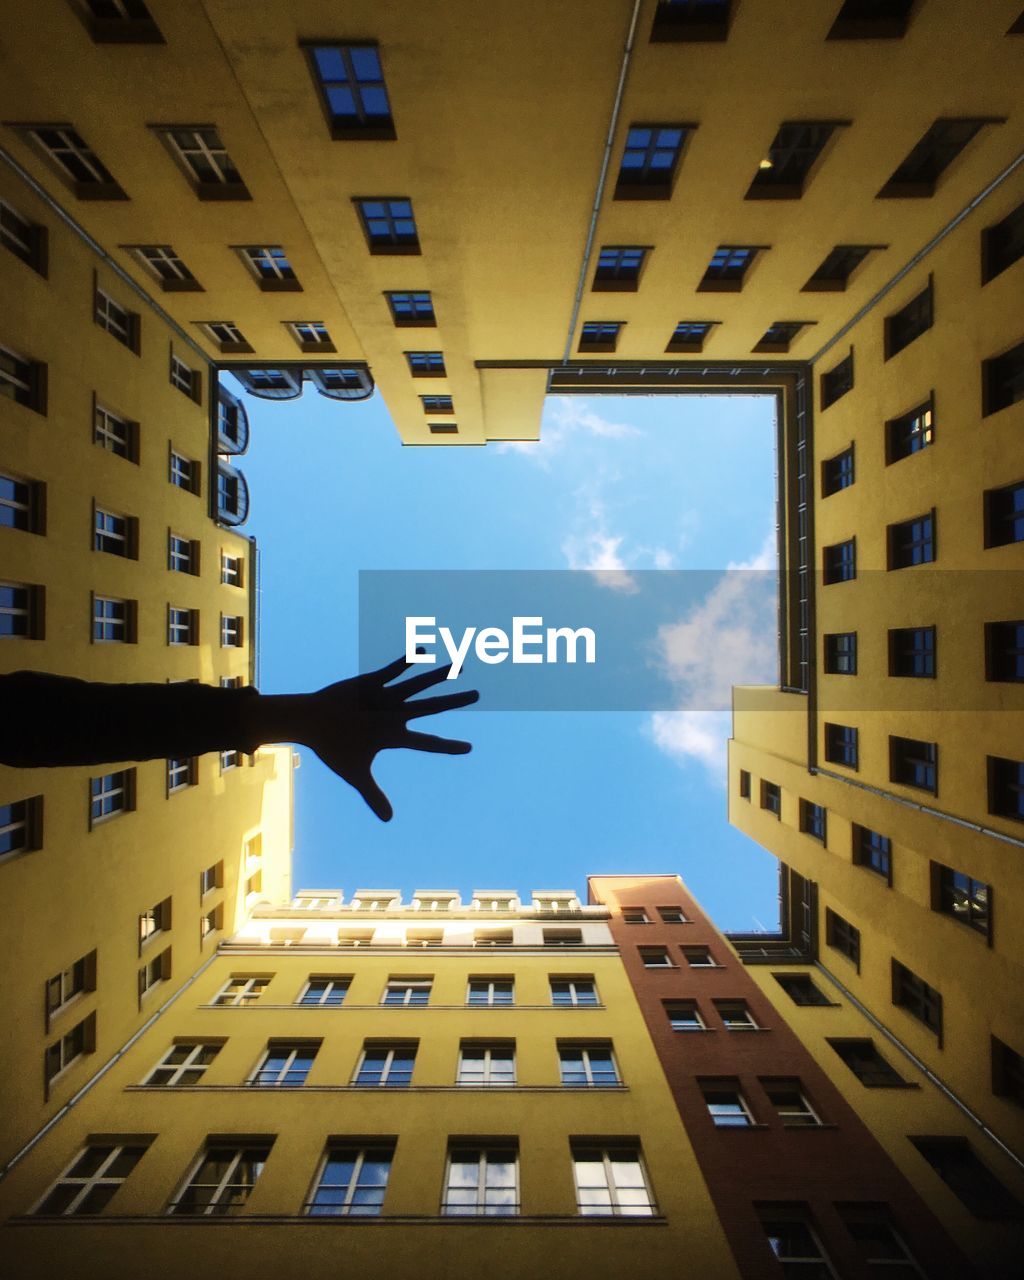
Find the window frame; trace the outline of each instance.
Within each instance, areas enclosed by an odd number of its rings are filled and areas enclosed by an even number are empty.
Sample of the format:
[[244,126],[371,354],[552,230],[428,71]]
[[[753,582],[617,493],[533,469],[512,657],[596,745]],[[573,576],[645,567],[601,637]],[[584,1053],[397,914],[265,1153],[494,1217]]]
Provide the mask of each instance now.
[[[392,108],[378,42],[368,40],[352,40],[304,39],[299,41],[299,47],[303,50],[318,99],[331,139],[335,141],[389,141],[397,138]],[[372,50],[376,57],[380,74],[379,84],[388,108],[387,117],[367,111],[360,85],[376,87],[376,79],[361,80],[350,53],[355,49]],[[351,93],[355,110],[350,118],[337,115],[330,104],[329,89],[334,84],[346,86]],[[328,78],[323,73],[317,59],[319,49],[338,51],[347,75],[342,79]]]
[[[644,1159],[640,1142],[631,1137],[590,1140],[580,1139],[571,1141],[570,1147],[578,1216],[583,1217],[654,1217],[659,1216],[654,1190]],[[619,1186],[615,1180],[614,1165],[627,1163],[636,1165],[646,1202],[623,1203],[620,1196],[623,1191],[637,1191],[637,1186]],[[604,1188],[580,1186],[579,1164],[602,1164],[604,1179]],[[602,1190],[608,1193],[609,1205],[585,1204],[581,1194],[588,1190]]]
[[[172,124],[150,125],[200,201],[250,201],[252,197],[222,140],[217,125],[208,124]],[[194,154],[200,158],[216,177],[205,177],[189,157]],[[193,134],[192,143],[185,145],[175,134]]]
[[[377,1217],[382,1215],[396,1144],[394,1138],[329,1138],[317,1169],[311,1189],[311,1197],[303,1206],[303,1215],[311,1217]],[[331,1163],[339,1161],[347,1163],[352,1156],[352,1178],[347,1182],[325,1184],[324,1179]],[[387,1166],[382,1180],[361,1186],[360,1180],[367,1164]],[[325,1190],[336,1195],[341,1194],[341,1200],[328,1199],[318,1205],[317,1196]],[[375,1199],[359,1201],[357,1197],[360,1191],[377,1193],[379,1189],[379,1202]]]

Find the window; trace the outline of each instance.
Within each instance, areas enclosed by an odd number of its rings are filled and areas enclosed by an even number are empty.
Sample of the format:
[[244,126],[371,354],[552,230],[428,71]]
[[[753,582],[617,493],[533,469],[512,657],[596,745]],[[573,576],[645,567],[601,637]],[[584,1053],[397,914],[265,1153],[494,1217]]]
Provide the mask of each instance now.
[[149,992],[162,983],[170,979],[171,975],[171,964],[172,956],[170,946],[161,953],[145,963],[138,971],[138,994],[140,1002]]
[[784,1127],[820,1127],[823,1123],[806,1096],[800,1081],[796,1079],[762,1079],[761,1082],[769,1101]]
[[625,924],[647,924],[651,922],[645,910],[641,907],[627,907],[622,909],[622,919]]
[[930,328],[933,323],[933,288],[931,278],[928,285],[898,311],[884,320],[885,358],[890,359],[901,351]]
[[338,1007],[342,1005],[348,992],[350,982],[348,978],[311,977],[296,1003],[305,1006],[328,1007]]
[[552,1004],[556,1006],[595,1006],[600,1003],[593,978],[558,979],[551,977],[550,982]]
[[942,174],[986,123],[996,123],[992,120],[976,119],[940,119],[935,121],[896,169],[879,192],[877,198],[924,198],[931,197]]
[[714,1127],[729,1128],[751,1127],[754,1123],[753,1116],[736,1080],[697,1080]]
[[200,200],[249,200],[250,195],[215,127],[184,127],[162,128],[158,131],[192,185]]
[[725,41],[728,35],[732,0],[659,0],[655,12],[650,35],[650,42],[688,42]]
[[0,582],[0,638],[17,638],[42,639],[44,631],[44,588],[32,584]]
[[893,1221],[886,1205],[866,1203],[837,1204],[837,1209],[857,1248],[861,1260],[871,1271],[906,1280],[919,1280],[923,1273],[915,1262]]
[[461,1043],[456,1083],[461,1086],[478,1087],[491,1086],[510,1087],[515,1085],[516,1081],[514,1042],[473,1043],[465,1042]]
[[852,351],[830,370],[821,375],[820,394],[821,409],[825,410],[846,394],[853,388],[854,379],[853,354]]
[[198,494],[200,490],[200,463],[185,457],[172,449],[169,456],[169,482],[173,485],[194,494]]
[[871,1039],[842,1038],[836,1039],[829,1038],[827,1042],[866,1088],[887,1088],[906,1087],[907,1083],[878,1051]]
[[42,826],[43,798],[39,796],[24,800],[0,804],[0,857],[13,853],[35,850],[42,846]]
[[860,970],[860,930],[830,908],[826,908],[826,943],[848,959]]
[[837,245],[825,258],[802,288],[802,292],[845,291],[850,279],[860,265],[870,253],[886,246],[844,245]]
[[614,199],[668,199],[671,195],[677,167],[690,127],[683,125],[657,125],[631,125],[628,130],[614,193]]
[[266,1052],[247,1083],[257,1087],[298,1087],[304,1084],[313,1063],[320,1041],[270,1041]]
[[197,757],[179,757],[167,759],[167,773],[166,780],[168,793],[195,785],[197,780]]
[[242,246],[238,251],[262,291],[279,292],[300,290],[300,286],[293,268],[282,246]]
[[822,480],[821,485],[822,497],[826,497],[852,486],[855,478],[854,459],[854,446],[850,445],[847,449],[822,463]]
[[[982,284],[986,283],[995,278],[1024,256],[1024,204],[1021,204],[998,223],[982,231]],[[2,229],[3,211],[0,207],[0,229]]]
[[95,1031],[96,1017],[93,1012],[83,1019],[52,1044],[45,1049],[44,1058],[45,1077],[48,1088],[58,1076],[78,1058],[83,1055],[95,1051]]
[[93,824],[134,808],[135,804],[135,768],[90,778],[90,819]]
[[656,1211],[652,1190],[646,1176],[639,1147],[636,1143],[610,1144],[588,1144],[572,1143],[572,1155],[579,1213],[584,1216],[653,1216]]
[[385,294],[395,327],[436,327],[436,318],[431,293],[423,291],[386,292]]
[[751,798],[751,775],[749,771],[745,770],[739,770],[739,793],[740,797],[749,801]]
[[155,935],[171,928],[172,914],[172,899],[168,897],[141,913],[139,917],[139,950]]
[[386,986],[380,1004],[391,1006],[426,1006],[429,1002],[432,984],[432,979],[389,980]]
[[80,0],[75,6],[93,40],[98,43],[164,43],[163,37],[143,0]]
[[990,931],[992,898],[990,886],[967,875],[937,863],[931,863],[932,909],[967,925],[987,937]]
[[242,688],[244,683],[241,676],[222,676],[219,683],[219,687],[224,688]]
[[325,325],[319,321],[294,321],[285,323],[289,330],[302,351],[311,353],[326,352],[334,352],[336,348]]
[[430,414],[454,414],[453,400],[451,396],[443,395],[420,396],[423,412]]
[[682,908],[673,906],[660,906],[656,908],[662,922],[668,924],[685,924],[687,921]]
[[712,968],[720,967],[713,957],[708,947],[703,945],[681,947],[684,958],[689,967]]
[[857,675],[857,632],[847,632],[845,633],[832,633],[824,635],[824,669],[827,674]]
[[181,1040],[173,1044],[143,1082],[148,1087],[186,1087],[200,1084],[207,1068],[220,1051],[223,1041],[193,1041]]
[[1020,1105],[1024,1105],[1024,1057],[996,1037],[991,1035],[992,1079],[992,1090],[995,1095],[1012,1101]]
[[223,929],[223,905],[219,904],[200,916],[200,943],[213,934]]
[[742,288],[747,271],[760,250],[758,246],[719,245],[714,251],[703,276],[697,287],[697,292],[739,292]]
[[221,614],[220,642],[222,648],[237,648],[243,646],[243,620],[241,616]]
[[96,966],[97,952],[93,951],[77,960],[68,968],[48,979],[45,985],[45,994],[47,1029],[55,1016],[63,1012],[70,1003],[83,993],[96,991]]
[[472,1146],[452,1145],[449,1149],[444,1195],[441,1208],[442,1214],[450,1216],[511,1216],[519,1213],[518,1178],[518,1152],[513,1142],[506,1145]]
[[239,587],[243,586],[243,559],[239,556],[232,556],[222,552],[221,557],[221,584]]
[[578,349],[582,352],[611,352],[616,350],[618,340],[625,323],[617,321],[587,321],[582,324]]
[[363,1052],[353,1081],[353,1085],[383,1087],[408,1087],[411,1083],[416,1053],[416,1043],[400,1044],[372,1044],[368,1042]]
[[817,986],[809,974],[776,974],[772,975],[795,1005],[807,1007],[831,1007],[834,1003]]
[[79,199],[110,200],[125,200],[127,196],[103,164],[74,128],[64,125],[39,125],[23,130],[28,139],[50,162],[52,166]]
[[97,325],[137,355],[140,349],[140,318],[138,313],[128,311],[97,285],[94,291],[94,319]]
[[196,576],[199,572],[199,561],[200,545],[198,540],[191,540],[169,531],[168,538],[168,566],[169,570]]
[[1024,481],[1003,488],[986,491],[984,496],[985,542],[986,548],[1024,542]]
[[39,533],[45,532],[45,484],[0,473],[0,527],[4,527]]
[[760,1028],[750,1011],[746,1001],[742,999],[716,1000],[712,1001],[726,1030],[733,1031],[756,1030]]
[[169,378],[171,385],[197,403],[201,403],[201,375],[199,371],[193,369],[183,360],[172,352],[170,357],[169,372]]
[[4,347],[0,347],[0,395],[43,415],[47,413],[47,366],[41,362],[24,357]]
[[855,864],[872,870],[887,880],[888,883],[892,884],[892,866],[891,843],[889,837],[857,824],[852,824],[853,860]]
[[353,200],[372,254],[419,254],[420,246],[411,200],[405,198],[389,198],[361,199],[357,198]]
[[198,610],[168,606],[168,645],[197,645],[199,641],[199,619]]
[[137,522],[135,518],[112,512],[96,507],[94,511],[94,549],[129,558],[137,559]]
[[118,456],[133,462],[139,462],[139,437],[138,424],[123,418],[97,402],[94,409],[93,424],[93,441],[102,448]]
[[250,1140],[209,1140],[202,1158],[176,1199],[169,1207],[168,1212],[175,1215],[222,1216],[236,1213],[243,1209],[268,1159],[274,1139],[259,1138]]
[[941,1046],[942,1026],[942,997],[940,993],[899,962],[892,959],[892,1001],[894,1005],[905,1009],[939,1037]]
[[446,377],[446,370],[443,353],[428,351],[405,352],[405,354],[411,375],[415,377]]
[[675,1032],[702,1031],[708,1030],[695,1000],[664,1001],[664,1007],[671,1029]]
[[232,321],[218,320],[214,321],[198,322],[199,326],[222,354],[253,352],[253,348],[239,328]]
[[579,1087],[608,1087],[617,1086],[621,1083],[610,1044],[591,1044],[587,1045],[559,1044],[561,1082],[564,1086]]
[[592,284],[593,291],[636,291],[644,264],[648,249],[643,247],[602,247],[599,252],[598,261]]
[[769,1247],[781,1270],[781,1275],[797,1280],[805,1276],[809,1280],[834,1280],[835,1273],[812,1225],[810,1213],[806,1205],[797,1203],[780,1203],[757,1205],[758,1215]]
[[825,757],[828,762],[840,764],[853,769],[858,768],[859,759],[858,730],[854,727],[828,723],[824,724]]
[[[512,946],[514,939],[513,929],[506,930],[474,931],[473,946]],[[552,945],[557,941],[553,936],[549,938],[546,930],[544,940],[546,945]]]
[[316,44],[306,45],[306,52],[333,140],[369,139],[374,140],[391,140],[396,135],[377,45],[370,44]]
[[649,969],[664,968],[675,968],[674,964],[668,953],[667,947],[662,946],[647,946],[638,948],[638,953],[644,967]]
[[466,1004],[473,1006],[510,1006],[514,1004],[514,983],[511,978],[507,979],[473,978],[469,981]]
[[1020,1219],[1021,1205],[976,1154],[969,1141],[961,1137],[930,1137],[920,1136],[909,1139],[935,1172],[975,1217],[986,1220]]
[[991,814],[1017,821],[1024,821],[1024,762],[999,757],[989,756],[987,760],[988,774],[989,810]]
[[[1001,355],[982,361],[983,403],[983,415],[987,416],[1012,405],[1024,399],[1024,341]],[[0,352],[0,378],[2,374],[2,352]],[[4,387],[0,383],[0,392]]]
[[888,633],[889,641],[889,676],[926,678],[936,676],[936,630],[933,626],[922,628],[890,629]]
[[826,39],[859,39],[900,38],[905,34],[914,0],[844,0]]
[[130,252],[160,283],[163,291],[170,292],[202,291],[202,287],[172,247],[168,245],[156,245],[152,246],[130,246]]
[[91,1142],[75,1159],[33,1211],[36,1215],[87,1216],[101,1213],[138,1163],[149,1146],[149,1139],[130,1138],[120,1142]]
[[800,800],[800,828],[802,832],[820,841],[823,845],[826,844],[826,835],[827,813],[825,807],[804,799]]
[[835,123],[789,122],[780,126],[765,155],[762,159],[746,193],[745,199],[797,199],[802,196],[807,178],[836,127]]
[[710,321],[679,321],[666,348],[666,352],[689,352],[698,353],[702,351],[705,341],[716,322]]
[[217,1006],[247,1007],[258,1001],[270,981],[270,977],[242,975],[233,975],[215,997],[212,1003]]
[[779,785],[767,780],[762,780],[761,789],[760,808],[772,813],[781,821],[782,792]]
[[889,735],[890,763],[890,781],[937,795],[937,744]]
[[847,541],[823,547],[823,582],[827,585],[856,579],[856,540],[852,538]]
[[137,615],[136,602],[127,600],[98,596],[93,596],[92,638],[94,642],[136,643],[136,619]]
[[792,321],[774,321],[765,332],[753,348],[754,352],[775,353],[787,353],[793,341],[803,328],[814,322]]
[[986,680],[1000,682],[1024,682],[1024,620],[1016,621],[986,623],[985,628],[986,658]]
[[328,1144],[311,1201],[304,1208],[309,1216],[377,1216],[381,1214],[394,1152],[394,1142],[384,1141],[365,1146],[342,1141],[332,1141]]
[[898,417],[886,422],[886,463],[889,465],[922,450],[932,444],[934,440],[933,409],[930,401]]
[[48,233],[46,227],[30,221],[4,200],[0,199],[0,244],[45,278],[47,274],[48,258]]

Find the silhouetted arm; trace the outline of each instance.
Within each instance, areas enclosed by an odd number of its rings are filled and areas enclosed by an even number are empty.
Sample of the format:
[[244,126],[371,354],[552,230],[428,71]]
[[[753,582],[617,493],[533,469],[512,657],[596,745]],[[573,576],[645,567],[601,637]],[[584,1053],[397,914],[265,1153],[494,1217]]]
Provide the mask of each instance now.
[[410,697],[445,679],[449,667],[438,668],[397,685],[392,683],[409,667],[403,658],[378,671],[348,679],[307,694],[261,695],[252,687],[231,689],[198,684],[107,684],[38,672],[18,672],[0,676],[0,763],[22,768],[86,765],[185,757],[232,749],[250,753],[267,742],[295,742],[312,748],[330,768],[356,789],[376,815],[386,822],[393,815],[391,805],[373,778],[371,765],[380,749],[401,748],[460,755],[472,750],[468,742],[414,732],[407,723],[412,719],[468,705],[479,699],[474,690],[409,702]]

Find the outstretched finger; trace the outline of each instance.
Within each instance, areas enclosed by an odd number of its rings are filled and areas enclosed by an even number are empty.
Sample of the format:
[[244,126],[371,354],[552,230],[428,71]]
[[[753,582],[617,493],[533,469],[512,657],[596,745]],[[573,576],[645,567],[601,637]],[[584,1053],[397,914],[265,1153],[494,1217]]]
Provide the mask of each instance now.
[[403,712],[407,719],[412,719],[435,714],[473,704],[479,700],[479,692],[475,690],[465,690],[457,693],[429,698],[418,701],[407,703]]
[[472,749],[472,744],[466,741],[409,731],[394,745],[430,753],[449,754],[468,754]]
[[399,658],[370,674],[381,683],[385,684],[395,679],[405,671],[411,664],[404,655]]
[[390,821],[393,815],[393,809],[387,797],[368,769],[365,775],[357,779],[352,780],[352,784],[362,797],[374,814],[381,820],[385,822]]
[[425,672],[415,675],[394,688],[393,692],[407,698],[411,696],[446,680],[453,664],[449,663],[441,667],[431,669]]

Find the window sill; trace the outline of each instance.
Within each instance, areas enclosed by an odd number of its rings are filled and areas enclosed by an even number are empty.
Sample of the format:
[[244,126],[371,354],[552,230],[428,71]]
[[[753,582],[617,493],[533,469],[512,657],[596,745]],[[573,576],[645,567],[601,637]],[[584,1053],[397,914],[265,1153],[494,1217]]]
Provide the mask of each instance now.
[[161,1085],[134,1084],[125,1086],[125,1090],[133,1092],[180,1093],[269,1093],[334,1093],[343,1092],[392,1094],[396,1092],[408,1093],[497,1094],[623,1094],[629,1092],[629,1086],[622,1084],[602,1086],[590,1085],[471,1085],[459,1084],[443,1085],[355,1084],[260,1085],[251,1081],[238,1084]]
[[[522,1215],[368,1215],[250,1214],[243,1211],[239,1213],[210,1216],[200,1214],[144,1213],[118,1216],[107,1213],[90,1217],[86,1220],[91,1227],[157,1224],[162,1228],[177,1226],[184,1228],[209,1227],[240,1227],[264,1224],[304,1227],[308,1225],[377,1228],[390,1226],[407,1228],[411,1226],[445,1227],[475,1225],[489,1228],[545,1226],[583,1228],[591,1227],[606,1228],[666,1227],[669,1223],[663,1215]],[[42,1227],[82,1227],[82,1216],[36,1214],[10,1218],[10,1225],[23,1228]]]

